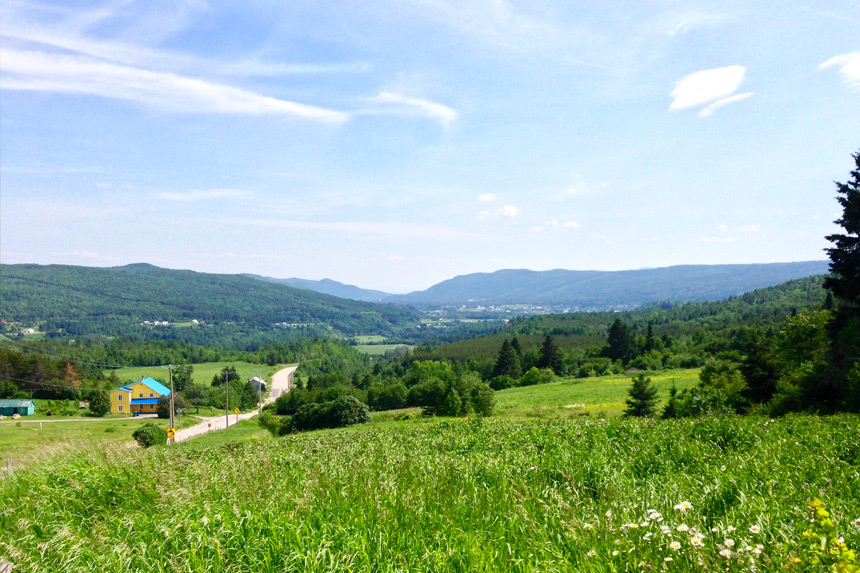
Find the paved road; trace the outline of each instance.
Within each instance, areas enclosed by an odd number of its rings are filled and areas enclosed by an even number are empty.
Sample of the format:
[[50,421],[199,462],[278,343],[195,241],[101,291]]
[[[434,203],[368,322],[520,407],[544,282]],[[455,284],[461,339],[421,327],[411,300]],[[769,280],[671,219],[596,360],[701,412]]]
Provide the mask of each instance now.
[[[230,413],[228,421],[226,414],[214,417],[203,417],[201,423],[191,427],[176,431],[175,436],[175,442],[184,441],[192,437],[202,435],[211,431],[222,430],[242,420],[248,419],[259,413],[255,411],[238,415]],[[272,377],[270,396],[264,400],[264,405],[273,402],[282,394],[290,391],[292,376],[298,366],[290,366],[275,373]]]

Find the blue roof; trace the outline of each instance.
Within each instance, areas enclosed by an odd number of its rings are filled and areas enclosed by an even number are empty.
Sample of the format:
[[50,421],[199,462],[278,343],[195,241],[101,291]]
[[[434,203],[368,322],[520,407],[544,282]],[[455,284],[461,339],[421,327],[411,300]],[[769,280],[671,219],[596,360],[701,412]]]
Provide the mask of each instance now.
[[156,404],[160,401],[159,400],[158,398],[145,398],[141,399],[133,399],[131,400],[131,404],[135,405],[136,404]]
[[151,377],[147,377],[137,381],[130,384],[125,385],[118,388],[114,389],[115,390],[121,389],[128,390],[130,385],[138,383],[142,383],[161,395],[170,395],[170,390],[162,384]]

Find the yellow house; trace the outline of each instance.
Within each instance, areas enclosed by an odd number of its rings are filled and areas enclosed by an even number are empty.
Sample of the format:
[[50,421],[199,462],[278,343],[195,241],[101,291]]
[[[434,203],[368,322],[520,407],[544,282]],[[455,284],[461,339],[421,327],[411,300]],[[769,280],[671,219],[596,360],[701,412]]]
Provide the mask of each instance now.
[[159,397],[170,395],[169,389],[151,377],[147,377],[138,381],[116,388],[110,392],[111,412],[115,413],[132,415],[137,412],[146,413],[155,413]]

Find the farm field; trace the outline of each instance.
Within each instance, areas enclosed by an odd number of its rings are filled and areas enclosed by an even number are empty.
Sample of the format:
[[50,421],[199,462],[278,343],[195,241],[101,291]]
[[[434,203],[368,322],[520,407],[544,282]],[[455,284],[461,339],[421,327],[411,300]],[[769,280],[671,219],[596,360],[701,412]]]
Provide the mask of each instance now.
[[411,349],[415,347],[413,345],[399,344],[358,344],[355,348],[358,350],[372,356],[383,356],[386,352],[400,348]]
[[[701,420],[559,419],[427,419],[255,440],[252,424],[239,430],[251,434],[242,442],[189,443],[170,448],[90,450],[67,458],[50,470],[22,470],[0,484],[0,555],[24,570],[283,571],[784,571],[793,559],[810,560],[811,550],[802,533],[809,527],[807,503],[821,498],[847,548],[860,546],[860,432],[860,416],[821,417],[794,415],[779,419],[726,417]],[[811,570],[799,563],[791,570]]]
[[[623,412],[629,389],[632,383],[632,376],[628,374],[581,379],[571,378],[562,378],[552,383],[506,389],[495,393],[496,403],[494,416],[520,417],[599,415],[618,416]],[[699,382],[699,369],[660,371],[649,375],[659,392],[658,397],[663,401],[668,400],[669,390],[674,382],[679,391]]]
[[[234,366],[242,378],[246,380],[258,375],[261,370],[265,379],[269,379],[272,374],[283,368],[283,366],[271,366],[238,361],[222,361],[193,364],[193,372],[192,377],[194,382],[199,384],[210,385],[214,376],[219,373],[226,367]],[[123,383],[135,381],[149,376],[166,383],[168,379],[168,368],[164,366],[155,366],[153,367],[130,367],[118,369],[114,371]],[[105,371],[106,376],[111,371]]]

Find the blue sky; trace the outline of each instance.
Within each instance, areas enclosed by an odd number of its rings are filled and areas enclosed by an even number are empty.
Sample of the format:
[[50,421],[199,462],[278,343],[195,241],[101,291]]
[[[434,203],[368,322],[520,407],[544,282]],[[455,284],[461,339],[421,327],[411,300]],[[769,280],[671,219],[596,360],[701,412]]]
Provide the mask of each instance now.
[[822,259],[839,210],[832,181],[845,181],[860,145],[860,1],[689,2],[684,0],[639,2],[388,0],[357,2],[159,0],[102,2],[0,0],[0,256],[4,263],[58,263],[105,267],[137,262],[202,271],[335,280],[396,293],[422,289],[455,275],[509,268],[614,270],[687,264],[750,263]]

